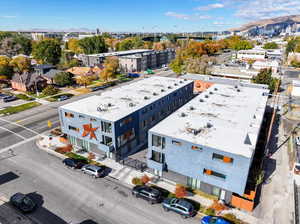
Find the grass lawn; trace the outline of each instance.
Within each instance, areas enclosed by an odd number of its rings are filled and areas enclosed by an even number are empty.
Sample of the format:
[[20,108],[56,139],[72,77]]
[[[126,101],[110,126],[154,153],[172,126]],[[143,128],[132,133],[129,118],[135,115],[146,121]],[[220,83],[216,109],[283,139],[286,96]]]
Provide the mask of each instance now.
[[30,109],[38,106],[41,105],[40,103],[36,102],[32,102],[28,103],[16,106],[10,107],[9,107],[5,109],[0,110],[0,114],[12,114],[27,110],[28,109]]
[[88,88],[78,88],[80,89],[76,89],[75,91],[81,93],[81,94],[85,94],[90,92],[92,91]]
[[56,95],[45,99],[50,102],[56,102],[60,96],[66,96],[70,97],[70,98],[74,96],[73,94],[69,93],[64,93],[57,95]]

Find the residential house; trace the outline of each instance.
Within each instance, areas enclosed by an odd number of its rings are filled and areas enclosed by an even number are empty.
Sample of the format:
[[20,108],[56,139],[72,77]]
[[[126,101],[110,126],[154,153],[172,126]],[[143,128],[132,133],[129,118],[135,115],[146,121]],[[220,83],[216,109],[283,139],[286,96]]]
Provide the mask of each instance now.
[[102,68],[97,66],[93,67],[73,67],[65,71],[71,73],[74,77],[76,79],[82,76],[98,76],[102,70]]
[[26,92],[28,91],[33,92],[38,91],[42,91],[47,85],[47,80],[43,77],[38,72],[34,71],[35,72],[23,72],[22,74],[16,73],[14,74],[12,78],[11,83],[12,88],[17,90]]

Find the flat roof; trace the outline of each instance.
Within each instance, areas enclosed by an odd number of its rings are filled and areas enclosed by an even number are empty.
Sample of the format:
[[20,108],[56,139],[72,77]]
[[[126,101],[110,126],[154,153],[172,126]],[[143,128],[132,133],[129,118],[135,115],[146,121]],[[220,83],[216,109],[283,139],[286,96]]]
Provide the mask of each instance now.
[[243,156],[249,158],[251,158],[255,150],[256,144],[260,129],[268,97],[266,93],[270,91],[265,88],[258,88],[248,87],[241,83],[240,85],[235,85],[215,84],[190,101],[171,115],[149,130],[152,132],[161,135],[189,142],[195,144],[213,148],[226,152]]
[[119,56],[133,54],[143,53],[146,52],[152,52],[155,50],[145,49],[136,49],[132,50],[122,51],[112,52],[97,54],[90,54],[86,56],[102,57],[117,56]]
[[87,115],[110,121],[117,121],[140,109],[177,90],[193,82],[194,81],[174,78],[154,76],[149,78],[144,78],[136,82],[106,91],[100,95],[96,95],[74,102],[61,106],[60,108]]

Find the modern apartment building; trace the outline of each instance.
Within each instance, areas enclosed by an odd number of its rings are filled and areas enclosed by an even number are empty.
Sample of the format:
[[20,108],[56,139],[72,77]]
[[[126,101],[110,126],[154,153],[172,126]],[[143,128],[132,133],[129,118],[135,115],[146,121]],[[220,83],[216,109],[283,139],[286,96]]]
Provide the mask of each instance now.
[[85,66],[95,66],[100,64],[104,62],[105,58],[115,56],[113,57],[118,57],[119,61],[120,70],[123,72],[139,72],[144,71],[148,69],[154,69],[159,68],[170,63],[174,59],[176,55],[175,49],[168,49],[160,51],[151,50],[145,49],[137,49],[135,50],[123,51],[107,53],[88,55],[80,55],[79,59],[80,59]]
[[230,202],[233,194],[244,195],[250,167],[252,163],[255,150],[264,116],[269,89],[264,85],[250,85],[246,83],[240,83],[239,85],[217,84],[210,85],[210,87],[158,124],[149,130],[148,139],[148,148],[147,161],[148,167],[152,169],[155,174],[167,179],[198,189],[206,193],[214,195],[223,200]]
[[237,52],[237,59],[243,60],[247,60],[251,59],[256,60],[262,59],[261,60],[265,59],[267,55],[266,50],[254,49],[250,49],[252,50],[241,50]]
[[68,135],[70,143],[76,148],[83,148],[96,154],[101,155],[105,155],[118,161],[140,150],[143,146],[147,146],[148,136],[148,130],[160,121],[172,113],[187,102],[193,97],[193,81],[181,79],[160,77],[152,77],[143,79],[125,86],[119,87],[105,92],[100,95],[96,95],[59,107],[59,114],[62,132]]

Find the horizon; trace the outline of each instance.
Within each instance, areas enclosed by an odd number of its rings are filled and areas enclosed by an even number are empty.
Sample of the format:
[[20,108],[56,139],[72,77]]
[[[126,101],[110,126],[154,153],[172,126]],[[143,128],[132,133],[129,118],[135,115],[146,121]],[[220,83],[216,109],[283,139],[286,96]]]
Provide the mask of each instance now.
[[57,0],[45,2],[41,5],[37,0],[28,0],[25,5],[21,0],[6,1],[2,3],[2,12],[0,12],[0,30],[7,31],[40,30],[88,30],[88,32],[94,31],[98,28],[102,32],[127,32],[150,33],[166,32],[171,33],[200,32],[216,32],[225,31],[233,28],[237,28],[247,23],[263,19],[300,14],[300,2],[295,2],[292,0],[237,0],[234,1],[226,0],[153,0],[150,4],[137,0],[119,1],[121,0],[112,0],[109,2],[101,2],[93,0],[83,3],[77,0],[66,0],[62,2]]

